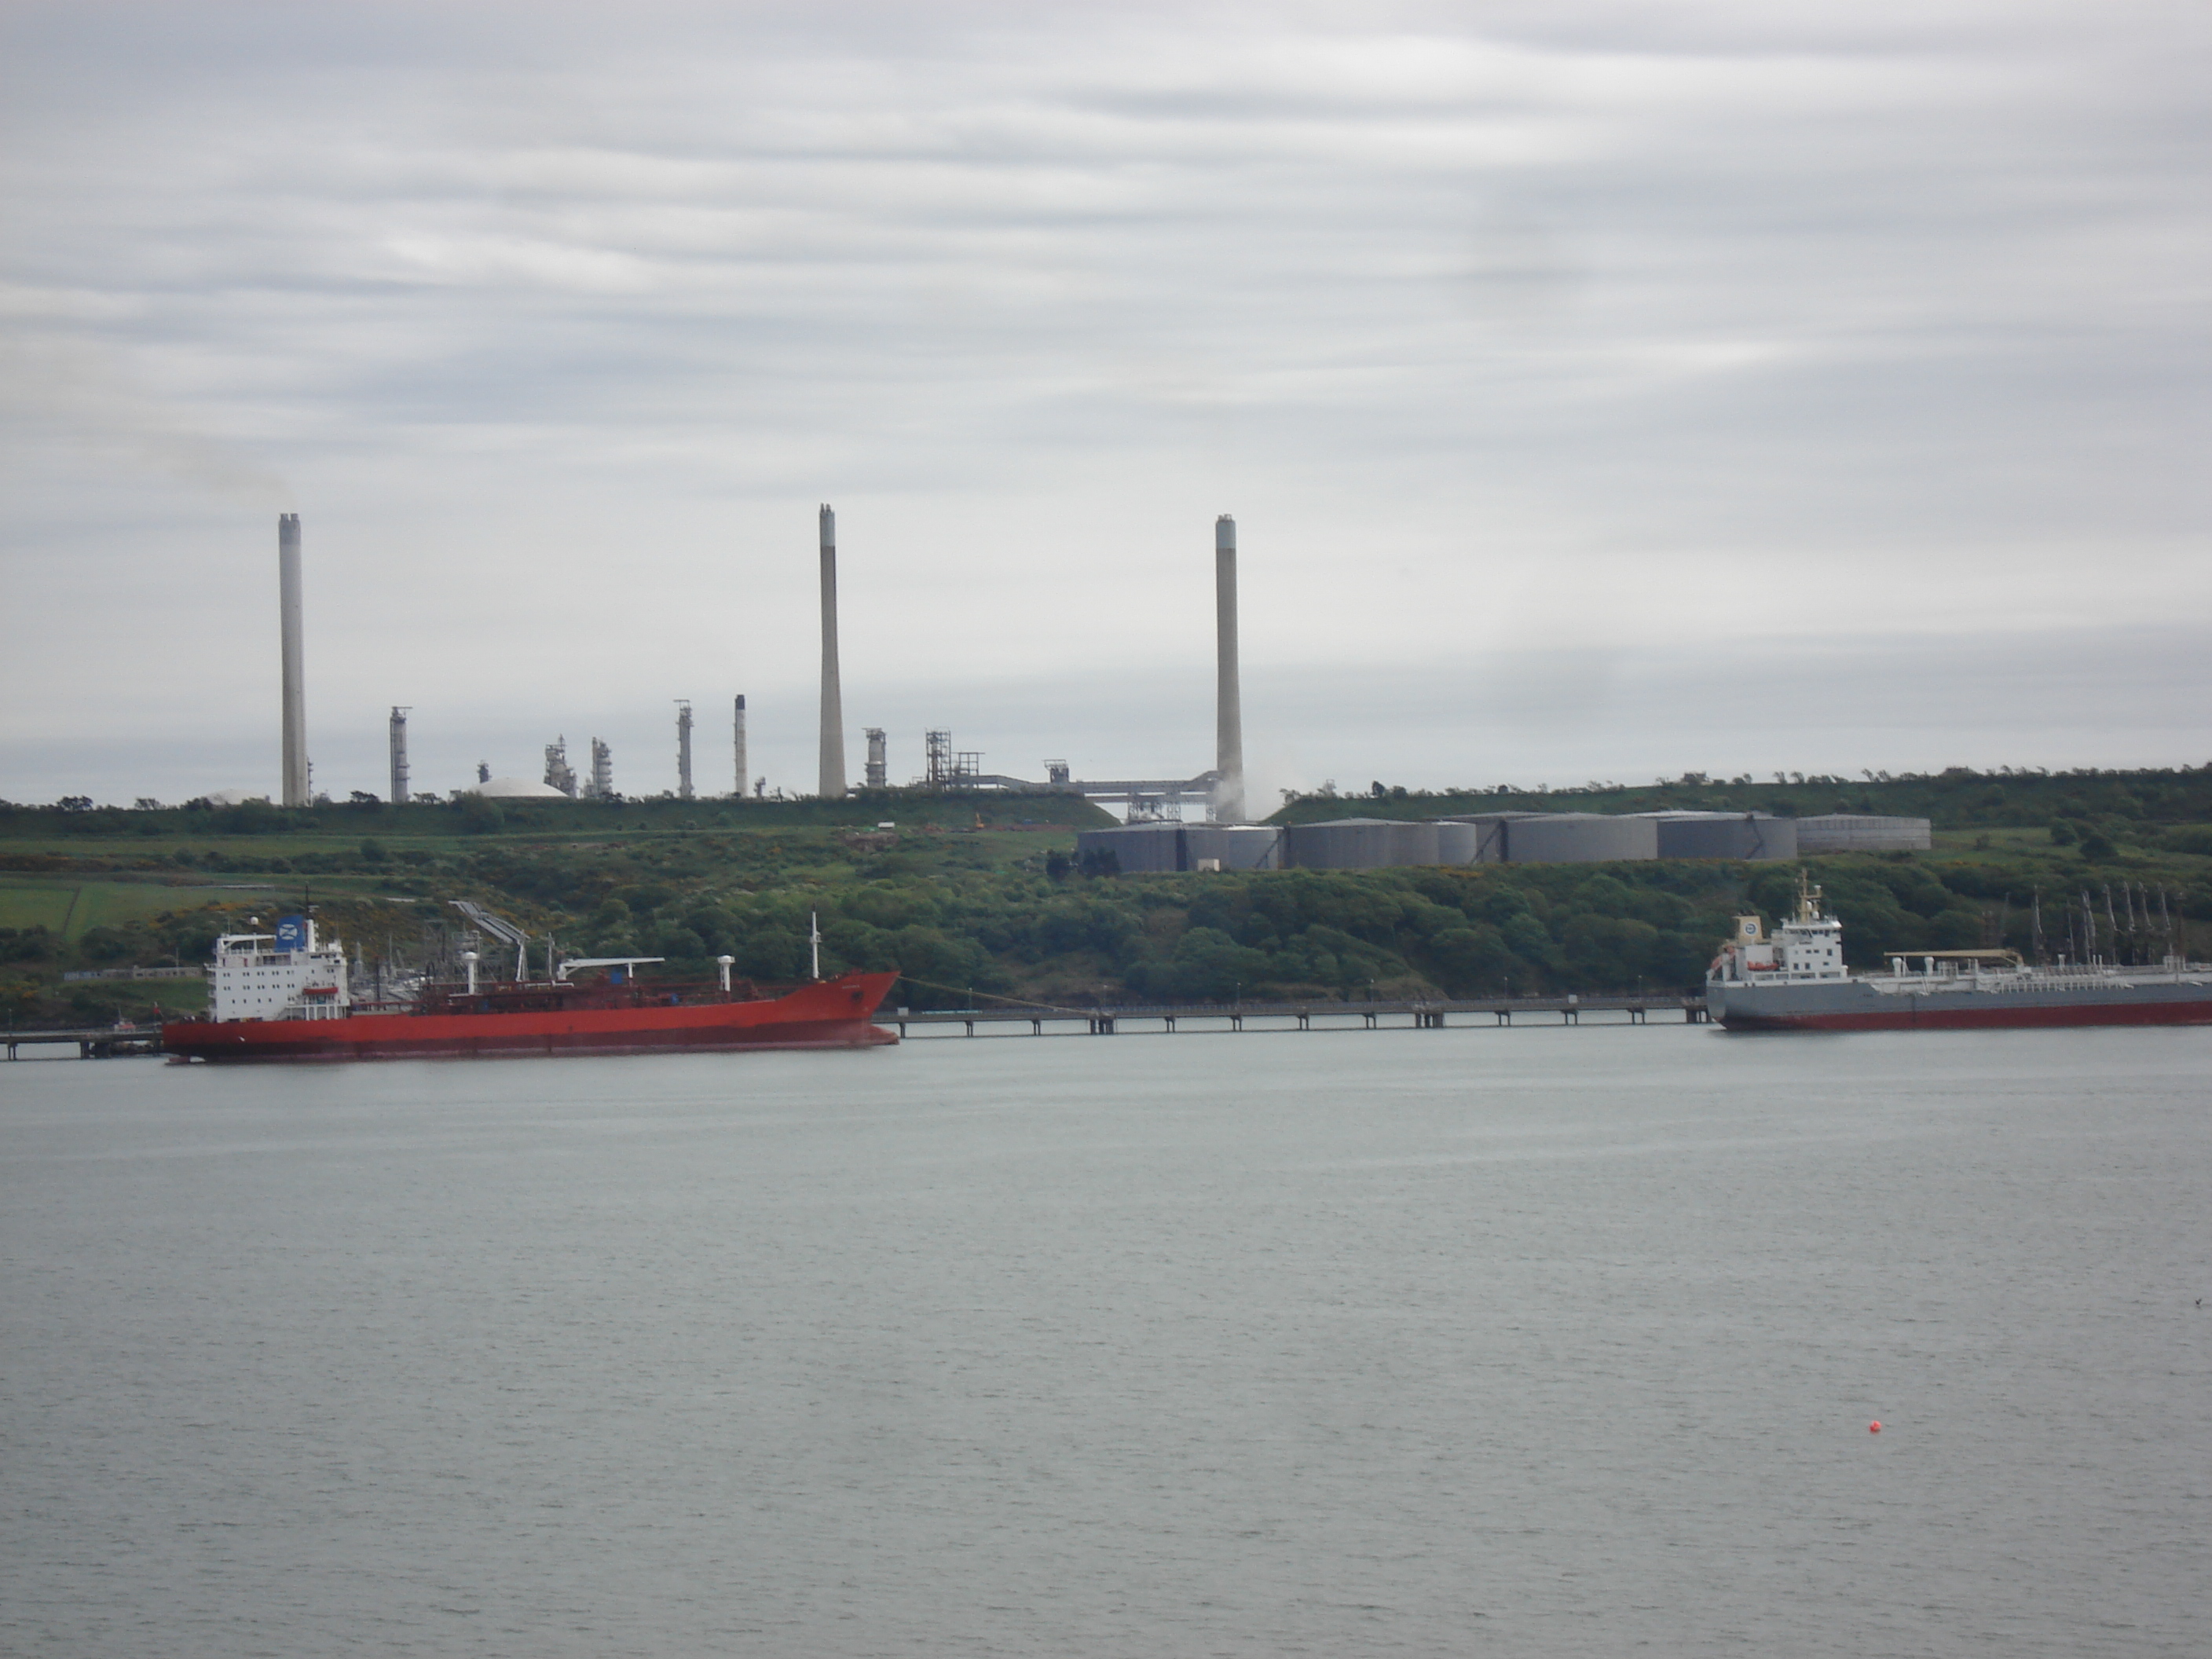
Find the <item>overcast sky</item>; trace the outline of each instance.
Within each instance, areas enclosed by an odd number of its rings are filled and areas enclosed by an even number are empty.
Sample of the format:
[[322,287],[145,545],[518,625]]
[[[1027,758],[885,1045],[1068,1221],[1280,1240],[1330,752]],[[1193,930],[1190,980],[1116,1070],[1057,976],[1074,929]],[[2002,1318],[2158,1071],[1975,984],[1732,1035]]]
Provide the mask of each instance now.
[[2208,557],[2208,9],[2194,2],[1257,6],[13,3],[0,12],[0,505],[6,596],[0,797],[124,799],[277,785],[276,514],[303,515],[311,748],[319,789],[383,791],[386,710],[411,704],[417,788],[541,770],[544,742],[607,738],[628,793],[673,786],[672,699],[697,702],[701,787],[726,790],[728,697],[752,698],[755,771],[792,790],[812,787],[815,507],[839,509],[848,718],[890,731],[895,777],[918,773],[926,726],[1016,775],[1066,756],[1081,775],[1188,775],[1212,763],[1212,520],[1232,511],[1242,526],[1247,735],[1256,807],[1285,786],[1644,781],[1658,775],[2212,760],[2212,557]]

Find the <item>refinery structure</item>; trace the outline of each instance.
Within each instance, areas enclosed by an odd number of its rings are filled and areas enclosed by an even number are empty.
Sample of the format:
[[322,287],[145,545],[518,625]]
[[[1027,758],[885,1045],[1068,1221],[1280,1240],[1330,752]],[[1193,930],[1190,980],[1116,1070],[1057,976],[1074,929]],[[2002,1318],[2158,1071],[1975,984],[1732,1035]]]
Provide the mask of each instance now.
[[[948,729],[925,732],[922,772],[909,787],[932,792],[1072,796],[1124,809],[1121,826],[1079,833],[1078,854],[1086,868],[1133,874],[1275,868],[1362,869],[1414,866],[1618,861],[1659,859],[1788,860],[1814,852],[1926,850],[1929,821],[1849,814],[1797,820],[1754,813],[1669,811],[1634,814],[1493,812],[1423,821],[1357,817],[1273,828],[1249,822],[1243,766],[1237,521],[1224,513],[1214,523],[1216,714],[1214,765],[1192,775],[1079,779],[1066,760],[1045,760],[1042,780],[983,771],[980,751],[957,750]],[[283,803],[290,807],[313,804],[304,700],[304,617],[300,517],[288,512],[278,518]],[[836,523],[833,507],[823,502],[817,514],[820,648],[817,798],[831,801],[848,795],[840,645]],[[544,746],[543,777],[495,776],[488,762],[456,796],[619,801],[611,744],[593,734],[580,775],[562,733]],[[388,720],[390,799],[397,803],[441,799],[413,793],[408,751],[410,705],[392,705]],[[763,799],[768,780],[750,775],[746,696],[733,695],[732,799]],[[675,799],[695,799],[693,701],[675,698]],[[890,790],[888,732],[864,727],[863,789]]]
[[[1224,514],[1216,523],[1217,750],[1215,768],[1188,776],[1077,780],[1066,761],[1048,760],[1042,781],[982,771],[981,752],[953,750],[950,731],[932,728],[924,736],[924,770],[908,787],[932,790],[1073,795],[1123,806],[1130,819],[1180,821],[1194,810],[1212,822],[1242,822],[1244,811],[1237,638],[1236,526]],[[279,583],[282,650],[283,805],[306,807],[316,799],[309,773],[304,698],[304,618],[300,518],[287,513],[279,519]],[[840,649],[836,531],[834,508],[825,502],[817,509],[820,667],[817,797],[834,800],[848,793]],[[618,799],[611,744],[595,735],[589,739],[588,770],[579,775],[562,733],[545,745],[541,778],[495,775],[488,762],[478,764],[477,781],[453,793],[499,799]],[[397,804],[442,798],[414,793],[408,755],[410,705],[392,705],[388,722],[388,799]],[[732,799],[763,798],[768,780],[750,775],[746,696],[733,695]],[[692,700],[675,698],[675,799],[695,799]],[[872,792],[891,789],[887,729],[865,727],[864,787]]]

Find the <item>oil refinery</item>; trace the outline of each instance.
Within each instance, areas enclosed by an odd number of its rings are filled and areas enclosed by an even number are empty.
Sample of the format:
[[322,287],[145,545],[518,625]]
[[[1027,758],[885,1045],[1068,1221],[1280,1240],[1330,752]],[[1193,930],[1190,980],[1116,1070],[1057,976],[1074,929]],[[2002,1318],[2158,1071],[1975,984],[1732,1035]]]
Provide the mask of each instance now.
[[[1123,809],[1122,825],[1078,833],[1078,856],[1090,868],[1129,874],[1287,868],[1345,870],[1492,863],[1576,863],[1668,859],[1783,860],[1816,852],[1927,850],[1929,820],[1844,814],[1797,819],[1753,812],[1662,811],[1637,814],[1500,811],[1422,821],[1360,817],[1273,828],[1248,821],[1243,761],[1237,523],[1226,513],[1214,522],[1215,752],[1212,768],[1191,775],[1082,780],[1064,760],[1047,760],[1042,780],[983,771],[980,752],[956,750],[948,729],[925,732],[923,770],[910,787],[934,792],[1074,796]],[[298,514],[285,513],[278,519],[283,804],[304,806],[313,801],[305,711],[301,530]],[[831,504],[817,510],[820,664],[816,798],[830,801],[848,794],[841,649],[836,517]],[[476,782],[452,793],[493,798],[619,801],[611,744],[590,736],[586,771],[576,772],[563,733],[545,745],[541,779],[496,775],[482,763]],[[407,745],[411,705],[392,705],[388,725],[390,798],[395,801],[440,799],[413,793]],[[768,780],[750,777],[746,696],[732,694],[731,799],[763,798]],[[694,799],[692,700],[675,698],[675,799]],[[890,790],[888,734],[883,726],[865,727],[864,789]]]

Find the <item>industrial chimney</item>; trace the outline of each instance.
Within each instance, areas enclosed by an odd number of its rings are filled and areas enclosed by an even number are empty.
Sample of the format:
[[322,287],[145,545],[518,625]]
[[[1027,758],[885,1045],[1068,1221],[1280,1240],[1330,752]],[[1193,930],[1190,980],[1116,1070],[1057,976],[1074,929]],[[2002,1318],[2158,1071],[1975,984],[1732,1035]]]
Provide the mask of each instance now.
[[733,724],[733,764],[736,796],[742,800],[750,793],[749,765],[747,738],[746,697],[739,693],[734,699]]
[[1246,817],[1242,742],[1236,527],[1233,516],[1220,514],[1216,526],[1217,630],[1217,773],[1213,815],[1216,823],[1241,823]]
[[283,774],[283,802],[288,807],[307,806],[313,803],[304,720],[304,680],[300,521],[297,514],[283,514],[279,520]]
[[823,799],[842,798],[847,793],[837,631],[836,559],[835,519],[832,508],[825,503],[819,509],[819,538],[822,641],[821,716],[818,794]]
[[686,801],[694,799],[692,766],[692,741],[693,719],[690,702],[687,699],[675,699],[679,711],[677,722],[678,738],[678,799]]
[[389,799],[395,805],[407,805],[410,800],[410,773],[407,751],[407,715],[409,706],[392,706],[389,729],[390,764]]

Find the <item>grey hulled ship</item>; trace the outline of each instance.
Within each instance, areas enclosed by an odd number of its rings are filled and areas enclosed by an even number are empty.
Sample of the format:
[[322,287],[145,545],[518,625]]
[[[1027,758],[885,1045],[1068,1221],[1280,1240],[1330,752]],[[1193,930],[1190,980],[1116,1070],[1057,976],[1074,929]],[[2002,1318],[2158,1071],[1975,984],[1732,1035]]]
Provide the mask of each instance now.
[[1711,1018],[1732,1030],[1883,1030],[2212,1024],[2212,967],[2169,954],[2157,965],[2121,965],[2100,960],[2031,966],[2010,951],[1948,951],[1891,957],[1888,973],[1852,974],[1844,962],[1841,924],[1824,909],[1820,891],[1801,878],[1797,914],[1769,933],[1758,915],[1736,917],[1735,933],[1708,970],[1705,1002]]

